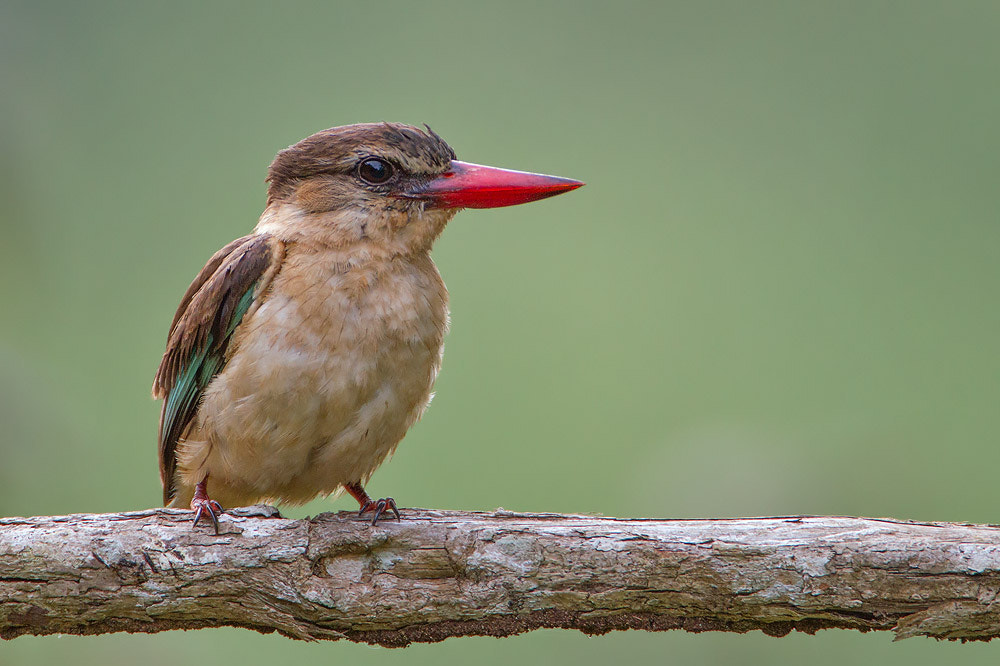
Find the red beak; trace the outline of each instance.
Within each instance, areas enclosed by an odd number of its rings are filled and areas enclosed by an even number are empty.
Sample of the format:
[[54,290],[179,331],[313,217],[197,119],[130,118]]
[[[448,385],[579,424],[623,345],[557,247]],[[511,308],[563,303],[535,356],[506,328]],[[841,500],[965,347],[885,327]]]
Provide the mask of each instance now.
[[453,160],[448,171],[431,181],[423,188],[405,196],[427,200],[431,206],[443,208],[493,208],[525,203],[557,195],[581,187],[584,183],[575,180],[552,176],[496,168]]

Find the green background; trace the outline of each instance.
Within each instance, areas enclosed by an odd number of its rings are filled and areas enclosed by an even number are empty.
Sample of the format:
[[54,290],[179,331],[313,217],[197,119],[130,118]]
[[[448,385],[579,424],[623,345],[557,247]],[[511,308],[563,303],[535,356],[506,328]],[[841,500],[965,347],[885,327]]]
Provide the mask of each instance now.
[[[408,506],[589,512],[626,516],[697,517],[811,513],[985,522],[1000,522],[1000,306],[1000,84],[1000,4],[964,2],[406,3],[51,3],[3,1],[0,16],[0,516],[115,511],[156,505],[160,495],[154,442],[158,409],[148,392],[174,308],[191,278],[217,248],[252,229],[263,203],[265,168],[276,151],[321,128],[362,121],[428,122],[468,161],[574,177],[589,184],[570,195],[522,207],[460,213],[435,248],[435,258],[451,290],[453,320],[436,400],[368,488]],[[551,630],[508,639],[463,639],[393,651],[344,643],[305,644],[237,629],[139,636],[21,638],[0,644],[1,664],[354,663],[694,663],[997,663],[1000,647],[829,631],[813,636],[618,633],[598,638]],[[353,506],[349,497],[287,511],[292,517]]]

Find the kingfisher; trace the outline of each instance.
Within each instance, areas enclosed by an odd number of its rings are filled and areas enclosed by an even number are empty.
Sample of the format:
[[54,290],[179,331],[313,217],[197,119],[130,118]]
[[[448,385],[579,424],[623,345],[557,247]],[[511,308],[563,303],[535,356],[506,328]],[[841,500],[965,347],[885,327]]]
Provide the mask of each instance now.
[[318,132],[279,152],[268,169],[266,205],[253,232],[217,250],[188,287],[170,325],[166,348],[153,383],[153,398],[163,399],[158,434],[160,472],[165,505],[193,509],[195,526],[206,516],[218,531],[218,517],[224,507],[244,506],[264,501],[297,504],[345,490],[359,502],[361,515],[372,511],[373,526],[387,511],[400,518],[394,498],[371,499],[364,485],[427,408],[442,359],[443,341],[449,325],[448,291],[430,255],[433,244],[459,209],[511,206],[564,193],[584,185],[581,181],[461,162],[451,147],[432,130],[394,123],[371,123],[336,127]]

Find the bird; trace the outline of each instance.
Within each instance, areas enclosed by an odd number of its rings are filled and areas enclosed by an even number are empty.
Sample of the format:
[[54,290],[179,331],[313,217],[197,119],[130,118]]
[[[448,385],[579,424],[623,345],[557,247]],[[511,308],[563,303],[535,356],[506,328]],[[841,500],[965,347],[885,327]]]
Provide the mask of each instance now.
[[561,194],[584,185],[576,180],[459,162],[453,149],[431,129],[396,123],[365,123],[330,128],[316,133],[278,152],[268,170],[265,208],[251,233],[235,240],[213,254],[185,292],[170,325],[166,348],[153,382],[153,398],[163,400],[158,431],[159,464],[164,505],[194,510],[194,527],[205,516],[219,532],[218,518],[225,508],[272,502],[295,505],[345,490],[359,502],[359,516],[372,511],[372,526],[388,512],[401,518],[393,497],[372,500],[364,488],[373,473],[391,454],[428,405],[442,358],[444,338],[449,326],[448,292],[429,251],[458,209],[511,206]]

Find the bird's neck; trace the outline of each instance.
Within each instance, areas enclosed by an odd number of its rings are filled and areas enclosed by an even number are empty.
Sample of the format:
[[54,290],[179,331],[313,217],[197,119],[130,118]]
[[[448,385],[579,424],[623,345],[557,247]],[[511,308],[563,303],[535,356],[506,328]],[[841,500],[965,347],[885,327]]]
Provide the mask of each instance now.
[[309,212],[291,202],[274,202],[265,209],[254,231],[268,234],[286,243],[293,244],[303,250],[315,250],[334,255],[344,262],[390,261],[411,256],[427,255],[433,243],[451,216],[450,212],[440,217],[435,210],[415,219],[397,220],[375,216],[359,210],[347,209],[324,212]]

